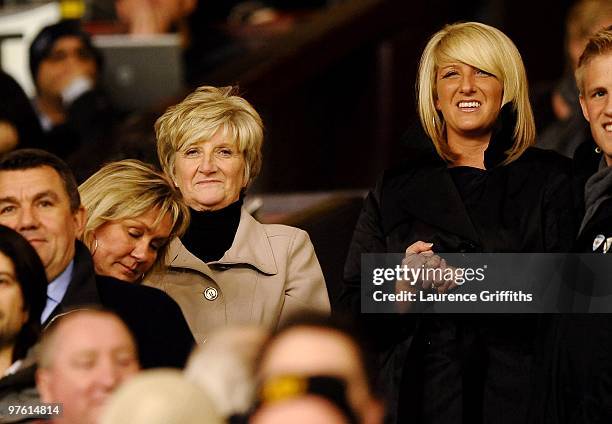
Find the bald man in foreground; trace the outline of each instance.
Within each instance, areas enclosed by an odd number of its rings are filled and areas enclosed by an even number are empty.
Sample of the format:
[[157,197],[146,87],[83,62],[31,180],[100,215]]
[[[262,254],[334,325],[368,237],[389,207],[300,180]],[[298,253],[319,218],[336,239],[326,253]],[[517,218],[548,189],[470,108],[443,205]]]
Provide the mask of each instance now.
[[45,332],[42,338],[40,348],[39,368],[36,375],[36,381],[42,402],[62,404],[62,412],[56,416],[52,415],[52,423],[57,424],[96,424],[107,399],[121,383],[136,374],[140,368],[136,344],[127,327],[115,313],[103,310],[85,309],[72,312],[58,318]]

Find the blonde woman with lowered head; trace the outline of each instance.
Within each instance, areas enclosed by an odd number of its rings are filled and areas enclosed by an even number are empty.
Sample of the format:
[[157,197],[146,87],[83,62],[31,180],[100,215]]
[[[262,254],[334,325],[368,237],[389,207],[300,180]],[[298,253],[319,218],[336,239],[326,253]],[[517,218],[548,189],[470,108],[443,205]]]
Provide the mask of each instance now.
[[[418,111],[424,134],[414,134],[408,141],[407,161],[387,171],[367,197],[354,234],[345,269],[345,289],[339,302],[355,316],[360,312],[361,255],[368,253],[405,253],[404,262],[413,267],[436,266],[436,253],[469,252],[545,252],[568,251],[575,235],[571,184],[564,159],[554,153],[533,148],[535,129],[529,100],[526,73],[518,50],[509,38],[496,28],[475,21],[445,26],[430,38],[421,57],[417,85]],[[384,322],[374,321],[365,327],[372,330],[372,341],[381,353],[381,380],[389,384],[387,405],[392,422],[453,423],[495,422],[499,424],[525,422],[530,396],[536,322],[522,317],[485,316],[411,315]],[[449,283],[425,281],[419,289],[440,293],[453,290]],[[361,316],[365,321],[377,318]]]
[[[171,239],[182,234],[188,222],[188,213],[180,197],[165,176],[150,165],[136,160],[124,160],[107,164],[78,187],[82,202],[88,214],[82,241],[89,248],[96,274],[104,276],[98,284],[115,284],[113,280],[121,280],[133,294],[133,298],[116,301],[116,309],[135,334],[143,367],[160,366],[182,367],[194,344],[194,339],[178,304],[163,292],[147,287],[136,287],[148,273],[161,265]],[[156,322],[150,321],[155,316]]]
[[82,202],[88,214],[85,230],[82,238],[92,254],[96,274],[109,276],[131,283],[140,282],[148,272],[165,257],[169,242],[172,238],[183,234],[188,224],[189,215],[179,193],[175,191],[169,180],[150,165],[136,160],[123,160],[105,165],[79,187]]

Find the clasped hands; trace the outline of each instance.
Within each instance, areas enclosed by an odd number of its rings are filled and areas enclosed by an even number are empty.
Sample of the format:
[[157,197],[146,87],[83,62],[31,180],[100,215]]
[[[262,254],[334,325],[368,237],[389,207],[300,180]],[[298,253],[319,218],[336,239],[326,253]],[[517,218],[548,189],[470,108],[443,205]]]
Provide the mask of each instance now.
[[[440,293],[444,293],[458,286],[453,279],[445,279],[444,276],[450,274],[443,271],[455,268],[447,265],[446,260],[435,254],[432,248],[434,244],[421,241],[417,241],[406,248],[405,256],[402,261],[402,266],[416,270],[420,270],[419,277],[416,281],[396,280],[396,294],[404,290],[414,292],[421,290],[433,289]],[[441,272],[427,272],[427,270],[433,270],[438,268]]]

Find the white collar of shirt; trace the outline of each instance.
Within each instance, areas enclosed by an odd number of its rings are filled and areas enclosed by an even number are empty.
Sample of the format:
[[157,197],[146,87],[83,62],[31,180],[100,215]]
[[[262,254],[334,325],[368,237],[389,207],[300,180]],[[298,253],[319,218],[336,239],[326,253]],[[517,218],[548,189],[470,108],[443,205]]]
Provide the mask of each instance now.
[[3,376],[4,377],[11,375],[17,372],[20,368],[23,361],[21,360],[17,360],[8,368],[6,370]]
[[31,103],[36,114],[38,118],[40,124],[44,132],[48,132],[53,128],[53,124],[49,117],[39,110],[38,106],[35,100],[32,100]]
[[41,316],[41,323],[45,322],[55,308],[62,300],[66,292],[71,279],[74,266],[74,260],[72,260],[63,272],[50,283],[47,288],[47,299],[45,307]]

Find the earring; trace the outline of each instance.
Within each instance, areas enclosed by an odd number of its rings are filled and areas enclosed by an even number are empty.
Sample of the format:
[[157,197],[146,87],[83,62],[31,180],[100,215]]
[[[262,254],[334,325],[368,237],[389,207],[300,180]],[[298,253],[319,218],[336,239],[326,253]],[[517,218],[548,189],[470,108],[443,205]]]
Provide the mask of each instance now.
[[595,150],[596,153],[598,154],[602,153],[602,151],[600,147],[596,147]]
[[95,236],[94,234],[94,244],[91,254],[91,256],[93,256],[97,250],[98,246],[98,241],[96,237]]

